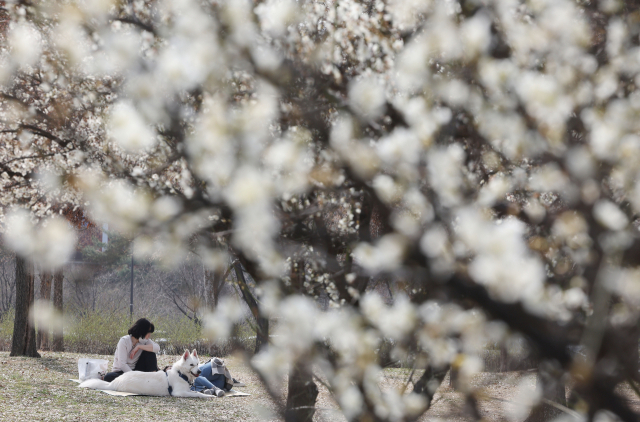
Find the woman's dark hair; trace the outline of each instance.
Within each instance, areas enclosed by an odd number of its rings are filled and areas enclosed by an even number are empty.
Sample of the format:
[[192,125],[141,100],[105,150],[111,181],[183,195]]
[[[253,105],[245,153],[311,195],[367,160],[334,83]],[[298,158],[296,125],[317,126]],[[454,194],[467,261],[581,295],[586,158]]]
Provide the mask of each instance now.
[[135,322],[133,326],[128,329],[128,334],[138,339],[143,338],[149,333],[153,333],[155,329],[154,325],[149,321],[145,318],[141,318]]

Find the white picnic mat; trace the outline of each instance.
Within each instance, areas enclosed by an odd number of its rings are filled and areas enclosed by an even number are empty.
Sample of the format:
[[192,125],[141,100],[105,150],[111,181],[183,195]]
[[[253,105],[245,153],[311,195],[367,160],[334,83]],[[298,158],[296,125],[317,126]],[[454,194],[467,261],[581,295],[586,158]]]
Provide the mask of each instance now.
[[[138,396],[139,394],[124,392],[109,390],[95,390],[114,396]],[[68,380],[79,384],[79,383],[83,382],[77,379],[70,379]]]
[[[139,394],[109,390],[95,390],[114,396],[139,396]],[[235,397],[250,396],[250,394],[246,393],[233,389],[229,390],[231,391],[226,391],[223,397]],[[68,380],[79,384],[81,381],[77,379],[70,379]]]

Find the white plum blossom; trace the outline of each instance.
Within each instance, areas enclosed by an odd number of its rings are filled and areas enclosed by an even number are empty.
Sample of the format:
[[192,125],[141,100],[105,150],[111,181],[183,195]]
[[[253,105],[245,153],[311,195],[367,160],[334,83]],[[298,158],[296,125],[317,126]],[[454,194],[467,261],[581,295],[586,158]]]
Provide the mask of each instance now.
[[420,246],[423,253],[427,256],[432,258],[440,256],[446,252],[448,244],[448,235],[442,226],[436,225],[425,232],[424,236],[420,239]]
[[385,337],[393,339],[401,339],[414,328],[417,318],[417,312],[406,296],[399,296],[391,307],[386,306],[378,294],[374,293],[368,293],[362,299],[361,304],[364,316],[377,326]]
[[511,182],[508,178],[501,174],[498,174],[490,179],[488,183],[482,187],[479,193],[478,204],[486,206],[490,206],[499,201],[504,199],[507,193],[511,191],[512,187]]
[[29,318],[31,322],[40,327],[46,327],[46,329],[50,330],[59,335],[63,333],[63,329],[66,321],[62,313],[57,309],[56,309],[51,301],[43,300],[36,300],[29,312]]
[[236,149],[231,138],[232,131],[226,109],[220,98],[210,97],[204,100],[204,109],[192,135],[187,142],[187,153],[192,157],[194,169],[200,177],[204,178],[217,186],[224,186],[228,184],[236,164],[235,153]]
[[231,333],[232,324],[237,322],[244,318],[244,312],[240,304],[236,299],[230,298],[224,298],[218,305],[214,312],[206,314],[203,318],[203,330],[206,335],[213,339],[227,339]]
[[414,132],[403,128],[395,130],[387,137],[380,140],[376,146],[381,160],[391,168],[397,168],[397,166],[407,164],[415,166],[420,158],[422,150],[422,145],[419,139]]
[[462,175],[460,170],[465,156],[464,152],[458,145],[453,145],[445,149],[433,149],[429,151],[428,160],[429,177],[433,186],[437,191],[440,199],[445,206],[453,206],[458,205],[461,199],[463,180]]
[[466,355],[462,357],[462,362],[459,368],[459,374],[461,385],[465,387],[471,385],[471,378],[484,370],[484,363],[479,357],[475,356],[468,356]]
[[420,21],[420,14],[425,12],[432,7],[432,1],[416,0],[409,0],[405,1],[401,0],[391,0],[388,4],[387,9],[398,24],[401,30],[405,30],[417,25]]
[[96,186],[91,196],[94,202],[91,207],[92,215],[99,221],[106,221],[114,227],[118,228],[124,231],[128,231],[143,221],[148,217],[150,205],[150,197],[143,191],[136,190],[129,184],[121,180]]
[[587,149],[585,148],[576,147],[569,152],[566,160],[568,168],[574,177],[581,179],[586,179],[594,174],[594,162],[593,157]]
[[132,104],[128,102],[120,102],[114,106],[109,119],[109,135],[120,147],[129,152],[138,152],[155,145],[156,141],[153,131],[148,125]]
[[469,273],[475,280],[484,285],[495,295],[504,301],[511,302],[520,300],[527,301],[534,295],[541,291],[545,277],[544,268],[539,260],[529,253],[524,241],[524,224],[512,218],[505,219],[496,223],[487,221],[475,210],[465,210],[459,215],[456,233],[476,255],[469,265]]
[[570,247],[577,248],[590,245],[591,240],[587,234],[588,228],[587,223],[583,217],[576,213],[566,212],[559,216],[554,223],[552,230],[553,234],[566,242]]
[[547,192],[551,191],[560,192],[564,192],[569,185],[569,181],[557,165],[548,165],[539,169],[536,173],[532,175],[529,184],[530,188],[542,192]]
[[588,303],[588,299],[585,293],[581,288],[577,287],[573,287],[563,292],[563,300],[566,305],[568,309],[580,309],[586,307]]
[[291,0],[269,0],[262,3],[254,10],[260,19],[262,29],[267,33],[275,37],[283,35],[286,30],[287,26],[293,24],[297,19],[298,10],[296,2]]
[[462,40],[464,44],[465,56],[470,57],[474,57],[485,52],[491,42],[491,38],[490,27],[491,23],[490,18],[485,15],[478,13],[471,18],[463,22],[460,29]]
[[509,420],[514,422],[526,417],[530,412],[532,407],[538,403],[542,398],[542,391],[534,385],[533,386],[529,380],[522,380],[516,387],[516,394],[512,402],[504,403],[503,406],[505,414]]
[[85,0],[76,2],[77,6],[82,10],[82,12],[94,18],[103,18],[105,14],[111,12],[111,10],[114,5],[114,0]]
[[363,405],[363,401],[362,395],[358,389],[354,386],[350,386],[344,391],[339,395],[339,402],[342,410],[347,418],[354,418],[360,414]]
[[393,203],[397,201],[401,198],[402,192],[401,187],[394,181],[392,177],[383,174],[375,177],[372,184],[377,193],[380,198],[389,203]]
[[411,91],[416,90],[424,84],[429,74],[429,53],[428,46],[414,38],[399,55],[396,61],[397,73],[395,77],[398,87],[406,91]]
[[620,271],[608,280],[606,286],[614,292],[620,295],[621,298],[635,309],[640,308],[640,272],[636,268],[631,270],[622,270]]
[[361,265],[369,271],[373,273],[392,270],[396,269],[400,264],[405,251],[405,239],[399,235],[386,235],[377,241],[375,245],[364,243],[359,244],[355,249],[353,253],[355,260]]
[[383,113],[386,100],[384,85],[374,77],[366,77],[353,82],[349,89],[349,101],[354,110],[362,117],[366,119],[375,119]]
[[230,186],[226,191],[227,201],[235,208],[241,209],[245,207],[258,206],[267,202],[270,198],[270,191],[271,187],[269,182],[269,178],[252,168],[241,168],[236,170],[238,175],[234,180],[234,184]]
[[17,211],[7,217],[8,229],[5,236],[6,241],[10,247],[24,257],[32,260],[47,269],[55,269],[60,267],[70,259],[75,249],[76,235],[70,224],[60,217],[54,217],[42,222],[36,227],[26,211]]
[[275,187],[283,196],[288,196],[305,191],[308,183],[308,175],[314,159],[308,149],[308,143],[310,136],[308,132],[301,128],[293,128],[279,141],[275,142],[269,146],[265,152],[265,164],[272,169],[277,176],[277,183],[274,183]]
[[42,37],[38,30],[32,25],[26,22],[22,22],[17,24],[10,29],[8,40],[12,53],[12,57],[15,61],[16,66],[32,65],[39,59],[42,52]]
[[597,221],[605,227],[611,230],[622,230],[627,226],[629,222],[627,217],[616,205],[609,201],[601,200],[594,205],[593,214]]
[[132,62],[137,59],[137,54],[140,48],[141,43],[141,39],[136,33],[126,32],[111,34],[107,34],[104,41],[107,46],[105,49],[105,53],[96,55],[93,65],[93,69],[96,74],[105,74],[107,75],[117,73],[129,68]]
[[81,65],[86,64],[85,61],[91,54],[91,49],[90,42],[86,34],[82,29],[79,22],[76,20],[73,12],[66,15],[61,24],[55,31],[53,35],[53,41],[55,45],[66,57],[73,65]]

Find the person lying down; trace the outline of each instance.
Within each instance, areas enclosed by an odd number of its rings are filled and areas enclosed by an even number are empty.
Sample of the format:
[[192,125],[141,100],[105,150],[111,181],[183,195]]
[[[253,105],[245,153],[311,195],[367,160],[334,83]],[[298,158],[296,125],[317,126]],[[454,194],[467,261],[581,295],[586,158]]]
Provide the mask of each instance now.
[[[232,377],[228,369],[225,365],[223,360],[217,357],[215,357],[199,366],[201,373],[194,381],[190,390],[219,397],[223,396],[235,386],[240,387],[245,386],[245,384]],[[171,367],[165,367],[165,371]]]

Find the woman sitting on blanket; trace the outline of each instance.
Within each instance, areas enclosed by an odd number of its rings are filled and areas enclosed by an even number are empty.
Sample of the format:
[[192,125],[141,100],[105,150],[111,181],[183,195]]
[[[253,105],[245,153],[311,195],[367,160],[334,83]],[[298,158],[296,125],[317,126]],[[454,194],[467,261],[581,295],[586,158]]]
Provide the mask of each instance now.
[[118,343],[114,356],[114,363],[111,371],[104,376],[104,381],[110,382],[124,373],[132,370],[146,372],[153,372],[158,371],[156,352],[157,354],[160,349],[159,345],[148,338],[155,329],[154,325],[144,317],[135,322],[133,326],[128,330],[128,335],[121,337]]

